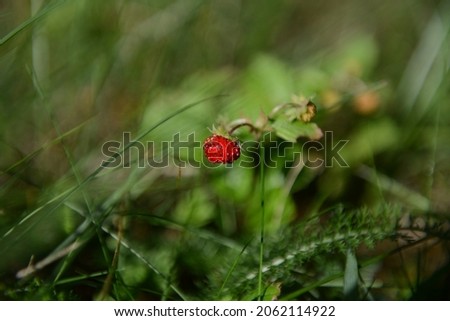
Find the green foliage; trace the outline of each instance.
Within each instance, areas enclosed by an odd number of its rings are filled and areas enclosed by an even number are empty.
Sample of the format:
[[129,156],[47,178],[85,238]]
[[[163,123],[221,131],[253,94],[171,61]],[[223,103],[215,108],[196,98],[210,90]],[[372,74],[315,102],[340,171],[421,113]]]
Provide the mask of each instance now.
[[[450,101],[445,67],[448,21],[444,4],[371,1],[363,4],[350,0],[318,7],[314,2],[286,1],[240,2],[228,1],[51,1],[39,9],[12,0],[2,6],[0,29],[0,299],[25,300],[169,300],[384,299],[401,300],[436,295],[437,299],[449,299],[443,288],[449,265],[448,139],[450,118],[444,109]],[[241,158],[231,165],[212,166],[204,160],[201,145],[215,125],[228,132],[231,124],[237,126],[233,134],[242,144]],[[324,132],[333,132],[333,142],[348,141],[340,152],[348,167],[335,163],[317,165],[314,160],[332,160]],[[122,145],[110,156],[102,155],[102,146],[113,139]],[[148,159],[169,161],[163,169],[146,165]],[[120,160],[122,166],[103,168],[102,162],[111,165]],[[272,161],[265,167],[260,166],[263,159]],[[125,133],[130,133],[130,141],[122,141]],[[140,154],[140,142],[147,149]],[[244,162],[253,154],[253,162]]]
[[[363,244],[372,248],[376,242],[395,235],[395,223],[401,213],[400,209],[391,206],[387,206],[371,210],[366,208],[350,211],[339,209],[328,214],[326,219],[322,217],[315,217],[298,225],[286,229],[277,236],[270,239],[265,243],[265,263],[263,267],[265,286],[276,284],[282,288],[295,286],[300,287],[307,283],[313,273],[315,277],[326,278],[337,272],[333,269],[329,270],[324,266],[318,270],[320,258],[331,253],[346,253],[348,248],[355,248]],[[256,287],[257,265],[257,250],[250,248],[241,257],[238,265],[233,268],[232,279],[227,282],[228,286],[229,298],[238,299],[248,298],[246,292]]]

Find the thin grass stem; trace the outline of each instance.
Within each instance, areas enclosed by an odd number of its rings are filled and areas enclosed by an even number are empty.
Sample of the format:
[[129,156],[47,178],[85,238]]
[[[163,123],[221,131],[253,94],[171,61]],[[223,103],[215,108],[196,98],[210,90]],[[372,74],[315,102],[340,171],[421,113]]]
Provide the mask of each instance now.
[[263,269],[264,259],[264,246],[265,224],[265,159],[264,152],[265,154],[263,143],[264,136],[263,134],[260,144],[260,195],[261,199],[260,206],[260,247],[259,260],[258,283],[258,288],[259,300],[262,300],[263,293],[262,284]]

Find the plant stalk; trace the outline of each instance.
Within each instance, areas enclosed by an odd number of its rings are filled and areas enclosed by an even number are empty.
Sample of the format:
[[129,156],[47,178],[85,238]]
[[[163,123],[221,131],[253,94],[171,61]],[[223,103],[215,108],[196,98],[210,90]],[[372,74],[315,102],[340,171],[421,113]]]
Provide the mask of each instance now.
[[264,254],[264,246],[265,224],[265,156],[263,143],[264,135],[262,135],[262,139],[260,141],[260,185],[260,210],[261,208],[260,215],[260,251],[259,260],[258,283],[258,295],[259,301],[263,299],[262,283]]

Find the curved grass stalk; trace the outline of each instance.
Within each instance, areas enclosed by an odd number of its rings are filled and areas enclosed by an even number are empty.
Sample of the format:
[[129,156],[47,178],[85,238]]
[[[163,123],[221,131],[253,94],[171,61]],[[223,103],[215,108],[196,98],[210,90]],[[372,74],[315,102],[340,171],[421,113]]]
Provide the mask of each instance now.
[[38,12],[33,16],[23,22],[18,26],[11,31],[6,35],[4,37],[0,38],[0,46],[4,45],[6,43],[12,39],[18,34],[29,27],[33,24],[39,20],[43,19],[44,17],[52,11],[66,2],[68,1],[66,0],[62,0],[50,4],[45,7]]

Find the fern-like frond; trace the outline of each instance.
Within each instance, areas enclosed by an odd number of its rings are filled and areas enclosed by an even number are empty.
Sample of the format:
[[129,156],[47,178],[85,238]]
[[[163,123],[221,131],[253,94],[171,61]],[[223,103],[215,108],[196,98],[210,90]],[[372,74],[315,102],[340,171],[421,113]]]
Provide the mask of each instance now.
[[[415,213],[406,208],[391,204],[382,204],[371,208],[365,207],[349,210],[341,208],[298,224],[289,228],[268,240],[265,244],[264,263],[262,268],[264,287],[269,288],[274,285],[281,288],[293,287],[297,289],[304,287],[310,289],[301,293],[309,292],[330,281],[344,277],[345,253],[350,249],[356,249],[362,246],[372,248],[381,241],[390,239],[400,241],[399,246],[407,246],[415,242],[419,242],[427,238],[436,238],[440,240],[450,240],[450,221],[447,215],[432,213]],[[221,290],[221,298],[246,299],[256,299],[257,295],[258,275],[258,244],[248,247],[242,255],[238,264],[233,263],[233,272],[227,274],[228,282],[228,287]],[[378,262],[392,253],[388,252],[378,256]],[[372,265],[374,260],[369,258]]]

